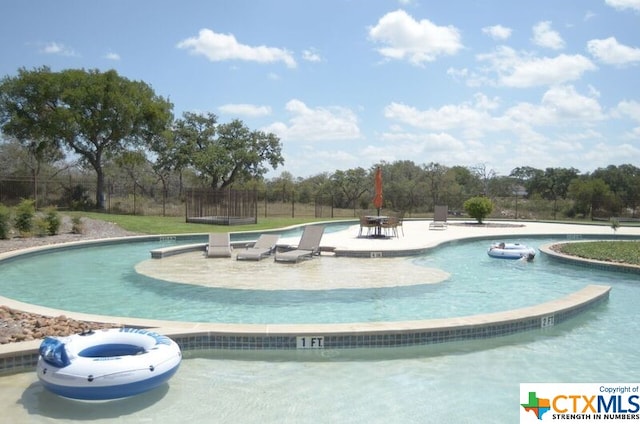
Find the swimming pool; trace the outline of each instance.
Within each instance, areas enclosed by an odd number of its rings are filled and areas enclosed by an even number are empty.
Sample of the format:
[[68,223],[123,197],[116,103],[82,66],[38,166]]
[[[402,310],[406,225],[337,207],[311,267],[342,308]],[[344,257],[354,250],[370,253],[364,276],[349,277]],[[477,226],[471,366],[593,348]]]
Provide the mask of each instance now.
[[[336,323],[421,320],[489,313],[539,304],[576,291],[589,284],[609,284],[612,273],[559,264],[541,254],[532,262],[496,260],[486,254],[487,240],[468,241],[451,243],[415,258],[368,259],[323,257],[291,267],[278,265],[269,260],[258,263],[233,263],[236,268],[250,269],[257,279],[264,272],[273,273],[272,278],[305,278],[305,274],[320,273],[321,278],[343,280],[347,286],[353,280],[377,277],[375,270],[367,275],[350,272],[351,265],[365,263],[373,269],[387,267],[398,274],[426,268],[437,268],[451,274],[445,281],[434,284],[426,282],[408,286],[317,290],[239,290],[169,282],[139,274],[134,269],[136,264],[149,259],[149,250],[176,242],[165,240],[91,246],[75,249],[54,250],[22,259],[18,258],[1,264],[0,291],[6,297],[33,304],[71,311],[103,315],[181,321],[224,323]],[[522,243],[534,246],[551,242],[554,238],[519,238]],[[224,273],[223,268],[212,273],[212,278],[238,278]],[[621,274],[617,278],[623,281],[634,276]],[[216,267],[224,263],[207,260]]]
[[[480,251],[461,251],[460,256],[447,249],[455,249],[468,242],[450,243],[420,257],[405,259],[423,266],[452,266],[452,278],[431,290],[442,291],[447,285],[460,286],[461,293],[483,304],[492,294],[487,286],[484,293],[460,275],[485,278],[489,268],[500,271],[486,280],[510,287],[513,295],[521,285],[507,286],[505,275],[513,275],[517,285],[523,281],[524,274],[536,272],[534,280],[550,290],[562,290],[579,273],[577,286],[596,281],[612,286],[610,300],[560,326],[494,339],[388,349],[358,349],[321,351],[187,352],[180,370],[167,387],[143,396],[107,404],[81,404],[63,400],[43,390],[34,373],[24,373],[0,378],[0,406],[5,416],[34,423],[55,422],[72,422],[94,418],[106,423],[126,422],[232,422],[255,423],[271,422],[292,423],[319,422],[409,422],[496,423],[517,422],[519,410],[519,382],[612,382],[637,381],[638,371],[637,306],[640,300],[639,275],[594,270],[553,263],[540,254],[531,265],[487,259],[486,247],[491,240],[479,243]],[[471,262],[476,260],[486,266],[473,272]],[[533,237],[530,244],[538,245],[547,239]],[[456,314],[461,306],[450,306]]]
[[270,356],[264,352],[186,352],[181,368],[167,386],[137,397],[109,403],[80,403],[59,398],[43,389],[33,372],[0,377],[0,408],[5,416],[15,418],[14,422],[47,423],[94,419],[108,424],[126,422],[296,423],[387,423],[392,422],[415,423],[518,423],[519,405],[519,382],[620,382],[637,380],[638,341],[635,326],[628,323],[636,317],[635,310],[639,300],[638,286],[614,284],[610,301],[565,325],[538,332],[524,333],[499,339],[387,350],[369,349],[365,352],[335,351],[323,355],[318,352],[278,352]]

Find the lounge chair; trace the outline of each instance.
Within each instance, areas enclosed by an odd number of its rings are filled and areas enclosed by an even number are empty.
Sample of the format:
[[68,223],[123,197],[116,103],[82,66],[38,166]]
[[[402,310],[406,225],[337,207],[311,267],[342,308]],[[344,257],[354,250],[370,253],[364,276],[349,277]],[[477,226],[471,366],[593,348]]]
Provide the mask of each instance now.
[[447,229],[448,206],[436,205],[434,211],[434,218],[432,223],[430,223],[429,227],[430,231],[432,229],[442,230]]
[[279,238],[279,234],[261,234],[252,247],[248,247],[244,250],[240,250],[236,256],[236,260],[254,260],[258,261],[272,253]]
[[230,237],[229,233],[209,233],[209,240],[206,251],[206,256],[209,258],[218,258],[231,257],[231,253],[232,249],[230,241]]
[[302,259],[310,259],[315,255],[320,255],[320,243],[324,230],[324,226],[320,225],[310,225],[305,227],[298,246],[293,250],[282,252],[278,252],[276,249],[275,260],[277,262],[297,262]]

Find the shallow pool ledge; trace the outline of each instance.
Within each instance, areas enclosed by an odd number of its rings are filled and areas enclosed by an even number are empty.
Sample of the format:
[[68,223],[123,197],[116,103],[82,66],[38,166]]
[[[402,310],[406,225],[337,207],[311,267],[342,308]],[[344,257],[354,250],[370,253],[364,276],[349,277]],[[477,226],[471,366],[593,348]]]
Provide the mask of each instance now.
[[534,306],[501,312],[461,317],[413,321],[327,324],[282,324],[260,325],[227,324],[223,326],[199,323],[190,328],[170,326],[156,330],[170,336],[186,350],[209,350],[213,349],[242,350],[293,350],[308,347],[307,342],[321,343],[313,348],[337,349],[400,347],[444,343],[458,341],[486,339],[505,336],[521,332],[547,328],[561,323],[608,299],[611,287],[599,285],[590,285],[565,297]]
[[[111,321],[130,326],[151,328],[174,339],[183,351],[202,350],[239,350],[248,351],[271,350],[380,348],[386,348],[436,344],[458,341],[487,339],[505,336],[521,332],[545,329],[561,323],[609,299],[610,286],[590,285],[562,298],[534,306],[500,312],[462,317],[413,321],[327,324],[226,324],[178,322],[120,318],[112,317]],[[33,370],[37,362],[40,341],[25,342],[0,345],[0,374]],[[98,316],[82,315],[83,319],[101,321]]]

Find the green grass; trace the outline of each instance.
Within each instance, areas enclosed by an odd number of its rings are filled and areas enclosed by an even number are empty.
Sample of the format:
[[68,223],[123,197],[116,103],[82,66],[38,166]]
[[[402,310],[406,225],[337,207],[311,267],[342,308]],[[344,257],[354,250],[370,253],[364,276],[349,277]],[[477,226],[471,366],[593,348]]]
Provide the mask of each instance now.
[[632,264],[640,266],[640,241],[595,241],[591,242],[569,243],[559,245],[559,250],[565,254],[584,258],[611,262]]
[[78,216],[112,222],[126,230],[142,234],[178,234],[195,233],[255,231],[278,228],[318,221],[326,221],[331,220],[326,218],[318,219],[309,217],[303,218],[284,218],[280,217],[270,218],[259,218],[257,224],[225,226],[226,225],[215,225],[186,223],[184,217],[139,216],[129,215],[120,215],[91,212],[68,212],[68,216]]

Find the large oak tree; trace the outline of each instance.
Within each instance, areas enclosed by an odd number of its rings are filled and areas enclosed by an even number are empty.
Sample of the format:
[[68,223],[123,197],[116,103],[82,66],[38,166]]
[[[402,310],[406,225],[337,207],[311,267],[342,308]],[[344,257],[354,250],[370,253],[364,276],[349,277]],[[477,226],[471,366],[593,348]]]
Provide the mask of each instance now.
[[174,128],[174,138],[171,144],[177,158],[185,158],[201,178],[207,181],[213,189],[222,189],[230,186],[235,182],[243,182],[263,175],[268,171],[267,164],[275,169],[284,162],[281,151],[280,139],[273,134],[260,131],[251,131],[241,120],[235,120],[225,124],[218,124],[216,115],[211,113],[205,114],[185,112],[182,119],[177,119]]
[[47,67],[32,70],[20,69],[16,77],[4,77],[0,83],[0,127],[4,133],[12,136],[24,143],[36,143],[42,150],[57,146],[64,146],[78,155],[81,161],[91,166],[97,174],[96,197],[96,208],[104,209],[104,190],[105,184],[104,161],[114,157],[129,149],[148,145],[172,123],[172,103],[155,94],[150,86],[140,81],[132,81],[120,76],[113,70],[102,72],[95,70],[68,70],[53,72]]

